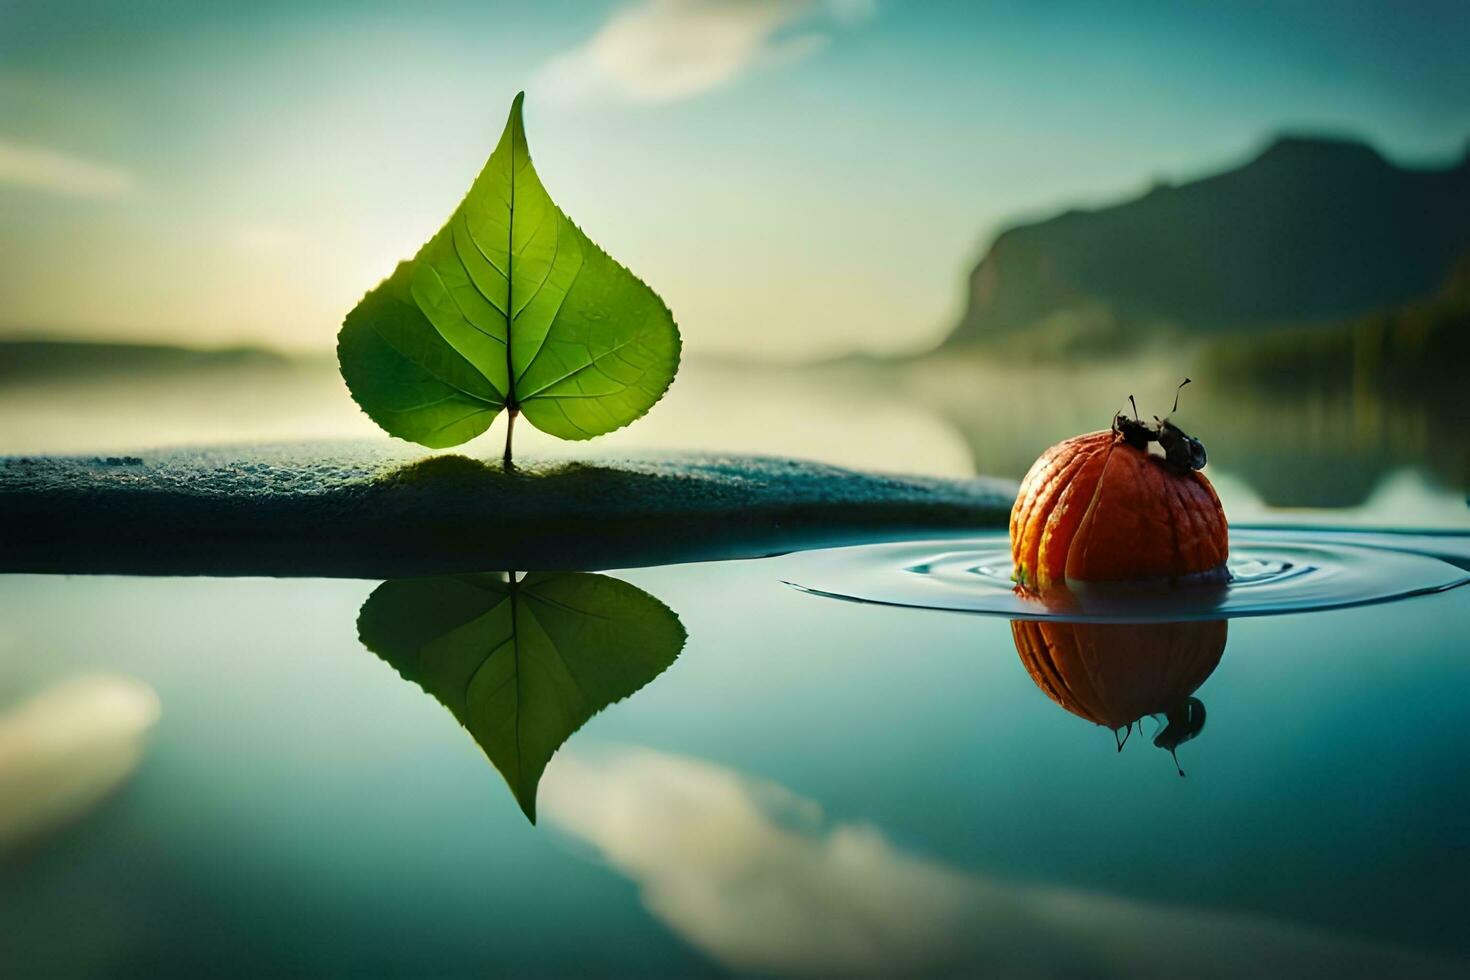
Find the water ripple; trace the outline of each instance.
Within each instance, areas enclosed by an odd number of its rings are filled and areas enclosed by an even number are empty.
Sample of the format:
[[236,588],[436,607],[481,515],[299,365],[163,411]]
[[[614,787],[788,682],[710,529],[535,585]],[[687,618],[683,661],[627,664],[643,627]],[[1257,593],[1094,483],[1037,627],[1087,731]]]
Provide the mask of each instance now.
[[960,540],[901,542],[807,552],[783,558],[782,580],[812,594],[861,602],[980,613],[1023,619],[1153,622],[1258,616],[1337,608],[1388,601],[1450,589],[1470,581],[1458,554],[1470,547],[1470,538],[1422,539],[1383,534],[1309,533],[1283,529],[1232,530],[1229,579],[1180,585],[1167,583],[1087,584],[1042,599],[1018,593],[1013,586],[1009,539],[1004,532]]

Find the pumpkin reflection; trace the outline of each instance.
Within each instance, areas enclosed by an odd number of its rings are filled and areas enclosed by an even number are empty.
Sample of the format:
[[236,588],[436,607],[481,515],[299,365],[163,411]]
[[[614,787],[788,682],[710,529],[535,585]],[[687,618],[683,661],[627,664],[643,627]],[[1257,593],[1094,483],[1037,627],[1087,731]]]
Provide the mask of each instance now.
[[1217,667],[1226,644],[1228,624],[1224,620],[1143,624],[1119,623],[1080,623],[1014,620],[1011,624],[1017,651],[1032,680],[1053,701],[1075,715],[1114,730],[1120,751],[1136,723],[1149,716],[1160,716],[1165,723],[1152,742],[1169,751],[1178,769],[1176,748],[1201,733],[1206,718],[1203,702],[1192,696]]

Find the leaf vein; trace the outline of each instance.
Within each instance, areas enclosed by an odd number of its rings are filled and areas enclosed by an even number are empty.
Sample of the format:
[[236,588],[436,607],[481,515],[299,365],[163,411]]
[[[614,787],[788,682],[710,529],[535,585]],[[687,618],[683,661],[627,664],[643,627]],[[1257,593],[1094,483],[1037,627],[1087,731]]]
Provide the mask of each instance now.
[[[601,370],[597,366],[601,360],[628,346],[641,341],[641,337],[635,336],[620,342],[607,350],[595,355],[591,355],[590,348],[587,352],[590,356],[588,363],[581,365],[542,385],[530,393],[523,396],[520,400],[524,401],[539,396],[548,389],[590,369]],[[610,379],[624,387],[623,383],[609,377]]]

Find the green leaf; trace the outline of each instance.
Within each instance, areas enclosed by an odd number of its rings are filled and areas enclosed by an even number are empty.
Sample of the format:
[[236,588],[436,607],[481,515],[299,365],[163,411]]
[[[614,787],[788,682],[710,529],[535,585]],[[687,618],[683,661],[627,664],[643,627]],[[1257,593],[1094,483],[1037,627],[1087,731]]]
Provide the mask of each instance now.
[[636,692],[668,667],[680,653],[687,636],[676,614],[650,595],[617,579],[592,573],[532,573],[523,579],[487,574],[394,580],[383,583],[366,600],[357,619],[361,643],[446,706],[469,732],[504,777],[527,817],[534,823],[537,786],[547,763],[565,740],[601,709]]
[[649,287],[595,245],[554,204],[532,166],[522,120],[522,95],[517,95],[500,141],[459,207],[435,236],[349,313],[339,334],[339,367],[352,395],[367,414],[392,435],[436,448],[459,444],[485,431],[503,408],[522,414],[541,431],[566,439],[586,439],[615,430],[641,417],[664,395],[678,368],[681,341],[670,311]]

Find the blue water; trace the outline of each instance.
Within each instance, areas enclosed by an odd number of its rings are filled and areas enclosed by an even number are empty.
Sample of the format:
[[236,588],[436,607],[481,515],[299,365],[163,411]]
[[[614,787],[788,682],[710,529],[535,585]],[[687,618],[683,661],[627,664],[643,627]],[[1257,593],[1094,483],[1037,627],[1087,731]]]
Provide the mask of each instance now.
[[[500,774],[446,708],[359,643],[356,617],[377,581],[10,577],[0,580],[0,774],[0,929],[0,976],[257,976],[280,972],[427,975],[970,973],[1100,976],[1459,975],[1470,963],[1461,899],[1470,864],[1470,730],[1469,588],[1350,608],[1231,620],[1220,662],[1191,695],[1209,709],[1203,731],[1176,749],[1185,777],[1151,740],[1167,719],[1144,718],[1120,753],[1114,732],[1065,710],[1031,681],[1004,617],[836,601],[789,587],[792,558],[608,572],[672,609],[689,635],[676,661],[642,689],[591,718],[554,756],[540,785],[538,824],[528,822]],[[112,706],[85,714],[116,721],[67,751],[42,749],[48,712],[64,713],[68,699]]]

